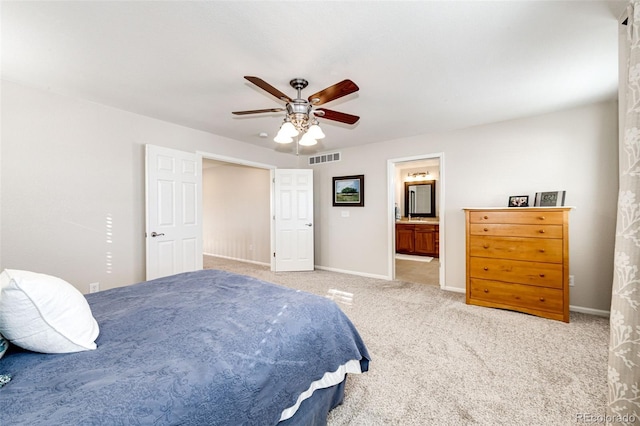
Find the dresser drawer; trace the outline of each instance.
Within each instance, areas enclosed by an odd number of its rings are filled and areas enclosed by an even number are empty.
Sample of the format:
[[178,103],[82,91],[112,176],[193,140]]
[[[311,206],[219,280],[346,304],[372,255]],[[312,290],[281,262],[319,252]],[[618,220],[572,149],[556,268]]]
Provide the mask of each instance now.
[[471,299],[476,299],[501,305],[505,307],[512,306],[534,310],[538,310],[550,312],[562,312],[563,306],[563,290],[517,284],[513,284],[498,282],[488,280],[470,279],[470,295]]
[[482,257],[469,257],[469,271],[470,277],[488,280],[516,283],[540,286],[552,288],[563,288],[563,265],[560,263],[546,263],[523,261],[499,259]]
[[542,224],[538,225],[520,224],[500,224],[486,223],[482,224],[474,223],[469,225],[469,234],[474,235],[511,236],[539,238],[562,238],[563,234],[563,229],[561,225],[554,225]]
[[478,236],[470,235],[468,244],[469,256],[474,257],[486,257],[519,260],[528,260],[536,262],[546,262],[563,263],[563,240],[559,239],[548,239],[509,237]]
[[469,211],[469,223],[476,223],[520,224],[545,224],[562,225],[564,214],[562,211],[528,211],[518,210],[514,208],[514,211]]

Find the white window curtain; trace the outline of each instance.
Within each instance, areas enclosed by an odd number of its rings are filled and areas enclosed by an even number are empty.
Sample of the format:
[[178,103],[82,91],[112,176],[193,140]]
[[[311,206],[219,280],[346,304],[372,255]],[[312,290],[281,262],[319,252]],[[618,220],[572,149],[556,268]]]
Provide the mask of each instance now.
[[619,188],[612,296],[610,323],[610,338],[608,372],[608,394],[607,424],[622,425],[640,425],[640,0],[634,0],[629,4],[627,12],[626,39],[621,42],[621,58],[627,62],[621,72],[620,107]]

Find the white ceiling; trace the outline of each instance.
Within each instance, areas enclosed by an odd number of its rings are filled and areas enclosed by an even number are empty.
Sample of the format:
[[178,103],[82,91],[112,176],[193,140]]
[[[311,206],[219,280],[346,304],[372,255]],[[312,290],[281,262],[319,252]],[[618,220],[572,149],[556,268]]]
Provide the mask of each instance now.
[[[246,75],[257,76],[294,98],[296,93],[288,84],[293,77],[310,81],[303,98],[348,77],[359,85],[361,91],[322,106],[362,117],[354,127],[321,120],[326,137],[311,153],[490,123],[549,112],[616,97],[618,20],[628,1],[473,1],[214,1],[46,2],[1,1],[2,79],[92,101],[253,144],[279,149],[272,139],[281,122],[283,113],[237,117],[231,111],[281,107],[282,103],[242,78]],[[259,138],[261,132],[269,133],[269,138]]]

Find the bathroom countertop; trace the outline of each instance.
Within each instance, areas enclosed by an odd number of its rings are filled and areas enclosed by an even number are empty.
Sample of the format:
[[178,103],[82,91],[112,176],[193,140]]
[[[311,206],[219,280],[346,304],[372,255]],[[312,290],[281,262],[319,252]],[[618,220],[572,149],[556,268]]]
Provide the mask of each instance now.
[[427,224],[439,224],[439,218],[435,217],[426,217],[424,218],[419,218],[408,220],[410,219],[405,218],[399,219],[401,220],[396,220],[396,223],[400,223],[400,224],[404,223],[411,224],[418,224],[422,223]]

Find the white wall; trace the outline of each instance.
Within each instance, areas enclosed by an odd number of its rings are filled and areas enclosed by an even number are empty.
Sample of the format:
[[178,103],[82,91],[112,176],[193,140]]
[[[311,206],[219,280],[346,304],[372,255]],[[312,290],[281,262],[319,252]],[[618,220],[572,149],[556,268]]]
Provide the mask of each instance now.
[[[342,150],[342,161],[315,166],[316,238],[316,263],[319,267],[376,276],[389,276],[388,261],[392,249],[388,243],[388,220],[387,159],[444,152],[444,173],[438,183],[444,193],[446,222],[444,226],[445,286],[463,290],[465,286],[465,252],[464,207],[506,206],[509,195],[530,195],[531,201],[536,191],[567,190],[566,204],[577,207],[570,214],[570,266],[577,285],[571,289],[571,305],[595,310],[608,311],[610,303],[618,180],[617,147],[617,103],[607,102],[546,115],[439,134],[419,136]],[[365,174],[365,208],[331,207],[331,176]],[[349,211],[349,217],[342,217],[341,211]]]
[[203,247],[204,253],[218,256],[270,265],[271,241],[270,235],[271,213],[270,206],[271,184],[271,170],[226,163],[218,163],[203,170]]
[[[314,166],[316,266],[377,277],[389,277],[389,211],[387,188],[387,159],[444,153],[443,172],[438,184],[446,204],[444,238],[445,286],[462,289],[465,285],[464,207],[505,206],[509,195],[529,194],[531,199],[536,191],[567,190],[567,205],[577,206],[570,216],[570,262],[576,285],[571,292],[571,305],[600,310],[609,310],[617,195],[617,105],[612,101],[552,114],[434,135],[425,135],[342,150],[342,161]],[[100,281],[103,289],[130,284],[144,279],[144,144],[148,143],[190,151],[198,150],[283,167],[303,167],[295,157],[103,106],[2,81],[1,225],[0,268],[30,269],[63,277],[85,293],[89,282]],[[365,207],[332,207],[332,176],[365,174]],[[112,219],[112,243],[107,243],[107,218]]]
[[[296,157],[168,123],[96,104],[2,81],[2,139],[0,213],[2,217],[0,232],[2,239],[0,268],[26,269],[59,276],[86,293],[90,282],[100,282],[102,289],[131,284],[145,279],[144,196],[144,144],[153,144],[193,152],[200,151],[285,167],[295,167]],[[109,219],[113,228],[107,228]],[[109,230],[112,234],[107,242]]]

